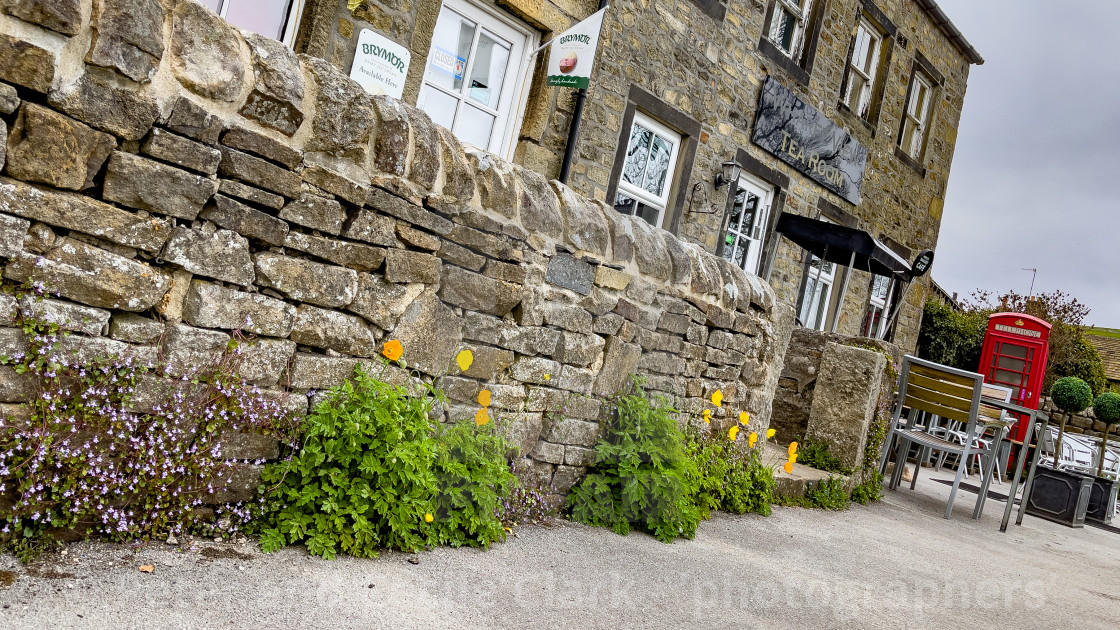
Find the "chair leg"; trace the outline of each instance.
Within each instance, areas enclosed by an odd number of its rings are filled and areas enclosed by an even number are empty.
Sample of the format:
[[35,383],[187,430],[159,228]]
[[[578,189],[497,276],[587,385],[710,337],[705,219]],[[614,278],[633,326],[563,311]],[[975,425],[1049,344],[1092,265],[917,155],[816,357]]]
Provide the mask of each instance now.
[[[983,475],[983,479],[976,505],[974,509],[973,518],[978,520],[982,515],[984,505],[993,476],[995,465],[998,456],[994,447],[989,450],[986,474]],[[1009,501],[1013,502],[1014,497],[1009,497]]]
[[892,442],[895,438],[895,431],[892,426],[883,442],[881,457],[880,455],[879,470],[880,474],[885,474],[886,466],[889,459],[889,455],[893,445]]
[[895,468],[892,474],[889,489],[897,489],[901,481],[903,467],[906,466],[907,455],[910,442],[898,434],[896,442]]
[[955,498],[957,492],[963,476],[967,467],[967,461],[970,454],[970,449],[966,439],[966,443],[963,446],[963,451],[960,458],[961,465],[958,468],[951,490],[945,515],[945,519],[950,519]]
[[922,462],[924,462],[929,455],[930,451],[929,447],[920,447],[914,473],[913,472],[910,488],[911,490],[915,489],[916,483]]

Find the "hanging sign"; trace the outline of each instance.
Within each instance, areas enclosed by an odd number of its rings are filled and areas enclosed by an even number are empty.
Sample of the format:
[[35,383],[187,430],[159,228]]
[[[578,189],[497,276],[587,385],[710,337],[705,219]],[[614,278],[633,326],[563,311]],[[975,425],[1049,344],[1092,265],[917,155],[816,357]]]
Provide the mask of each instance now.
[[554,86],[586,89],[589,85],[590,76],[593,66],[602,23],[607,7],[575,25],[550,41],[546,46],[551,46],[547,75],[547,85]]
[[404,47],[368,29],[362,29],[359,36],[350,78],[360,84],[369,93],[375,95],[387,95],[398,99],[402,97],[406,77],[411,57],[411,53]]

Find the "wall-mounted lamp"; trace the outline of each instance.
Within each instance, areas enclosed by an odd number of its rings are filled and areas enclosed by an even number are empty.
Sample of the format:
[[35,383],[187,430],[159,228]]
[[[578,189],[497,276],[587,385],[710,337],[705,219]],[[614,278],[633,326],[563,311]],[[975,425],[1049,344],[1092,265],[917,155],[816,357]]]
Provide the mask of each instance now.
[[733,182],[737,182],[742,168],[734,159],[721,163],[722,171],[716,174],[714,181],[714,187],[717,191],[724,185]]

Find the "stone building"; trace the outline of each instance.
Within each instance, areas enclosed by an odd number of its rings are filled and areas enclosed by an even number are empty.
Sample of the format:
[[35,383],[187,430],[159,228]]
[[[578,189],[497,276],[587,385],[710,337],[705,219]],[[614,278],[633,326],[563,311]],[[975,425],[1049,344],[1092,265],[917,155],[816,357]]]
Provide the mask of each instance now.
[[[868,232],[905,260],[935,247],[970,64],[984,62],[933,0],[617,0],[608,9],[569,183],[577,192],[613,204],[768,279],[779,298],[794,305],[803,325],[847,335],[889,336],[903,348],[914,349],[928,280],[918,281],[909,289],[862,270],[817,261],[774,231],[781,212],[822,219]],[[290,0],[280,16],[252,16],[239,24],[288,41],[296,51],[325,59],[349,73],[363,37],[383,36],[411,58],[403,73],[401,99],[419,106],[466,141],[553,178],[558,176],[569,136],[576,91],[543,85],[547,52],[529,59],[530,51],[598,9],[590,0],[353,0]],[[808,106],[822,129],[867,150],[848,162],[857,193],[845,195],[823,183],[827,171],[779,145],[767,149],[754,140],[764,87],[771,78],[796,107]],[[736,185],[716,186],[722,163],[734,161],[741,167]],[[209,0],[235,24],[237,0]],[[897,325],[889,332],[883,314],[901,300]],[[488,57],[491,76],[477,70],[472,56]]]

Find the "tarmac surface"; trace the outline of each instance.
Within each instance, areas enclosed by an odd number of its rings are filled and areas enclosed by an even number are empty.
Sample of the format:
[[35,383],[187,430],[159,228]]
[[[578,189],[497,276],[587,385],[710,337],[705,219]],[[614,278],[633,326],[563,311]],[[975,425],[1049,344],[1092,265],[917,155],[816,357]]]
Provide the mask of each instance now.
[[[528,527],[487,551],[442,548],[415,556],[388,552],[373,560],[342,558],[330,562],[309,556],[301,547],[263,556],[250,541],[238,545],[196,540],[177,547],[159,543],[132,546],[102,543],[78,543],[26,567],[10,556],[0,556],[0,567],[15,579],[6,588],[0,572],[0,628],[177,628],[421,628],[427,630],[457,628],[1035,628],[1083,630],[1120,627],[1120,535],[1095,528],[1071,529],[1030,517],[1003,535],[997,530],[1004,503],[990,499],[981,521],[969,519],[975,494],[960,493],[951,521],[941,517],[948,488],[923,471],[916,490],[891,491],[883,502],[838,512],[776,507],[771,517],[718,515],[701,525],[696,539],[666,545],[638,532],[622,538],[611,532],[562,521],[552,527]],[[139,572],[139,565],[154,565],[152,573]]]

